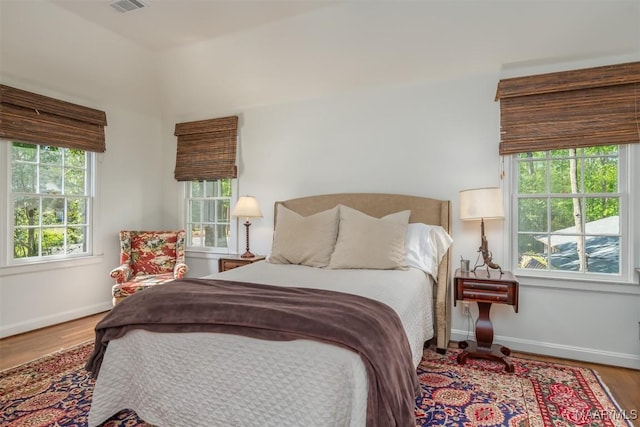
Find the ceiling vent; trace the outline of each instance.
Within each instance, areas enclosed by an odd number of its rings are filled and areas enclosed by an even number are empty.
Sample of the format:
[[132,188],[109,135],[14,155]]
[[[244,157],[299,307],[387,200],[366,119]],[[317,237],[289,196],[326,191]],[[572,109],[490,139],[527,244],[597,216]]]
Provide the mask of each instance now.
[[148,6],[140,0],[115,0],[110,3],[113,8],[122,13],[125,13],[141,9]]

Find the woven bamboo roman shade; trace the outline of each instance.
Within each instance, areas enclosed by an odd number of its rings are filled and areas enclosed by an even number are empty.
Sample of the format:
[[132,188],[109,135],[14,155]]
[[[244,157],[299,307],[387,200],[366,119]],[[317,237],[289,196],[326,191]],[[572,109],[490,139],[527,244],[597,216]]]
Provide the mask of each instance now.
[[175,173],[175,179],[179,181],[189,181],[212,180],[237,177],[236,154],[238,116],[230,116],[221,118],[181,123],[176,124],[175,131],[177,138],[177,149]]
[[603,145],[635,143],[640,142],[640,61],[622,64],[506,79],[499,81],[496,97],[500,102],[501,122],[501,139],[499,151],[501,155],[524,152]]
[[97,152],[102,152],[106,151],[104,128],[107,124],[105,112],[0,84],[0,137],[25,142]]

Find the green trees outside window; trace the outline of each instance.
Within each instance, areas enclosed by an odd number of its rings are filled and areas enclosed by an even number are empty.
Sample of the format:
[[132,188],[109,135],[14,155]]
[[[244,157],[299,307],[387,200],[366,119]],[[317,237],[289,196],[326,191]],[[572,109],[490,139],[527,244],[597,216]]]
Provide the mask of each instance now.
[[13,217],[13,259],[23,259],[88,253],[88,216],[90,200],[89,153],[82,150],[71,149],[17,142],[11,142],[11,173],[10,200]]
[[586,272],[612,274],[620,274],[620,223],[621,196],[620,187],[619,146],[605,146],[521,153],[516,156],[517,186],[517,234],[518,268],[527,269]]
[[187,183],[187,246],[211,250],[229,248],[229,242],[231,218],[230,214],[232,191],[232,179],[221,179],[213,181],[193,181]]

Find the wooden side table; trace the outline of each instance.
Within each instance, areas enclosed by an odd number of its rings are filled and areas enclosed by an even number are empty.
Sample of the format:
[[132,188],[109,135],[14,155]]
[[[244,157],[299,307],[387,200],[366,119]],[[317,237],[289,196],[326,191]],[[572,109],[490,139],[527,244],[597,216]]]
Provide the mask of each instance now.
[[224,257],[219,258],[218,263],[218,271],[222,272],[226,271],[249,264],[259,261],[263,260],[267,257],[263,256],[257,255],[251,258],[243,258],[239,255],[229,255]]
[[464,364],[468,357],[475,358],[480,358],[497,361],[503,363],[507,372],[514,372],[513,364],[506,357],[510,355],[510,349],[493,343],[493,327],[490,317],[490,310],[493,303],[513,305],[516,314],[518,310],[518,291],[519,283],[513,274],[509,272],[501,273],[497,270],[478,270],[474,272],[461,272],[459,268],[454,274],[454,289],[455,295],[454,306],[457,300],[466,301],[474,301],[478,304],[479,314],[475,327],[475,333],[476,341],[460,341],[459,348],[465,350],[457,356],[458,363]]

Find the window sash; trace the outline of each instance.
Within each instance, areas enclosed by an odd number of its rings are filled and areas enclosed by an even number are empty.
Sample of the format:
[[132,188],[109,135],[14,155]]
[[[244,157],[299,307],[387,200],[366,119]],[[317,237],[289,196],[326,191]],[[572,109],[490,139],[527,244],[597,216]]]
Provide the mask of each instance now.
[[[509,219],[511,232],[507,236],[505,242],[511,256],[512,269],[515,274],[524,276],[593,281],[600,283],[628,283],[632,281],[634,275],[633,271],[634,247],[632,246],[631,235],[633,228],[631,221],[633,214],[631,210],[634,202],[631,197],[629,183],[631,176],[630,162],[634,152],[629,145],[618,145],[618,191],[610,193],[579,193],[577,197],[586,198],[602,196],[619,198],[619,232],[611,235],[620,237],[619,245],[620,269],[618,274],[583,271],[579,272],[549,269],[539,270],[528,268],[520,268],[519,249],[518,245],[519,223],[518,203],[520,199],[553,196],[571,198],[571,194],[545,193],[526,194],[520,195],[518,187],[519,162],[515,155],[506,157],[507,166],[512,172],[512,177],[506,190],[512,194],[509,207],[510,211]],[[546,233],[531,232],[530,234],[549,234],[565,236],[559,233],[549,233],[550,227]],[[583,218],[583,224],[587,220]]]
[[[234,190],[230,182],[232,195],[228,196],[222,196],[222,184],[220,180],[212,181],[216,187],[213,194],[198,194],[194,196],[192,190],[193,181],[185,182],[185,228],[187,231],[187,246],[189,250],[196,250],[218,252],[228,252],[232,246],[232,220],[230,214],[231,207]],[[199,239],[208,239],[211,232],[214,245],[207,245],[207,240],[200,240],[197,245],[193,243],[196,238],[193,234],[194,227],[206,234]],[[218,207],[221,202],[227,202],[227,216],[226,220],[219,217],[219,211]],[[213,217],[205,218],[204,203],[212,203],[209,210]],[[221,240],[220,234],[225,230],[225,246],[219,245],[216,243]],[[194,206],[198,206],[199,211],[194,220]]]
[[[84,171],[84,186],[82,195],[74,191],[67,194],[62,193],[50,193],[43,191],[41,183],[37,181],[33,191],[13,191],[12,182],[13,165],[28,163],[19,161],[12,161],[11,150],[12,142],[4,141],[3,153],[0,158],[6,156],[7,168],[7,184],[4,199],[8,204],[8,209],[4,211],[9,215],[6,222],[7,232],[6,246],[2,251],[6,251],[5,261],[0,262],[1,265],[22,265],[32,263],[36,261],[46,261],[84,257],[93,253],[93,228],[92,221],[95,153],[85,152],[85,167],[71,166],[63,169]],[[19,198],[29,198],[37,202],[38,208],[38,219],[34,224],[20,225],[15,224],[15,201]],[[16,230],[32,231],[37,238],[38,254],[33,256],[15,256],[15,234]],[[43,235],[48,230],[63,230],[63,241],[61,246],[61,252],[50,254],[43,254]],[[43,201],[61,200],[63,208],[61,212],[56,212],[56,221],[46,221],[44,216]],[[84,206],[81,218],[75,220],[69,217],[69,203],[80,201]],[[72,230],[83,235],[79,250],[73,250],[74,243],[69,240],[69,234]],[[38,145],[36,158],[30,163],[36,166],[38,176],[40,167],[49,165],[41,162],[42,151]],[[60,166],[64,166],[64,159]]]

